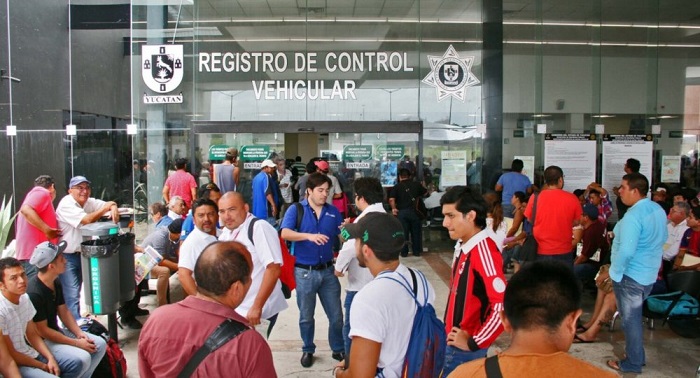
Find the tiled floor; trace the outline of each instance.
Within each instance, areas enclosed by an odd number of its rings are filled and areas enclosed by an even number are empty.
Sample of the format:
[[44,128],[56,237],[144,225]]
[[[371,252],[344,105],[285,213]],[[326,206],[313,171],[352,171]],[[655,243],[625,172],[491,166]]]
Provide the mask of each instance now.
[[[321,306],[317,306],[316,323],[316,339],[317,349],[314,366],[307,369],[300,367],[299,360],[301,353],[301,344],[297,323],[299,313],[293,296],[289,301],[289,309],[281,313],[269,342],[273,352],[277,372],[280,377],[328,377],[335,363],[331,358],[331,352],[326,341],[327,325]],[[696,370],[700,364],[700,339],[683,339],[672,332],[668,327],[658,324],[655,330],[645,330],[645,342],[647,357],[647,365],[641,377],[695,377]],[[435,307],[439,313],[443,311],[447,295],[447,283],[450,273],[449,264],[452,257],[452,242],[448,240],[439,242],[434,241],[429,247],[430,251],[421,257],[409,257],[402,260],[406,265],[417,268],[424,272],[435,288],[437,296]],[[612,333],[606,329],[600,333],[598,343],[572,345],[570,353],[576,357],[603,367],[607,359],[619,357],[624,350],[624,336],[618,325]],[[138,377],[137,358],[137,347],[138,331],[128,330],[119,330],[120,342],[128,359],[128,377]],[[491,349],[490,353],[508,347],[509,339],[508,334],[502,334]],[[155,295],[142,298],[141,305],[153,310],[155,306]],[[174,290],[173,299],[181,298],[181,290],[174,275],[170,280]],[[584,319],[589,318],[593,305],[593,298],[588,297],[584,307]]]

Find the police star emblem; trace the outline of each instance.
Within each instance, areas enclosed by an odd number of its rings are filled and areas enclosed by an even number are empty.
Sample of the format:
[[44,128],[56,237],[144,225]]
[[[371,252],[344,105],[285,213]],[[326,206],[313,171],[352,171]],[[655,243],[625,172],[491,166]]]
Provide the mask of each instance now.
[[437,56],[427,55],[431,70],[422,82],[436,88],[438,102],[448,97],[452,96],[460,101],[465,102],[467,88],[481,83],[471,71],[474,60],[473,56],[461,58],[451,44],[442,56]]

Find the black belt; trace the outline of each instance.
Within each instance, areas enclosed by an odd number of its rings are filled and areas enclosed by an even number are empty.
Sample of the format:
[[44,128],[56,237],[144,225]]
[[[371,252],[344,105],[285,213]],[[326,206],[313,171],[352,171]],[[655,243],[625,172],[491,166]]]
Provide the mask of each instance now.
[[333,266],[334,264],[332,260],[327,262],[314,265],[310,265],[295,263],[295,267],[298,268],[309,270],[323,270]]

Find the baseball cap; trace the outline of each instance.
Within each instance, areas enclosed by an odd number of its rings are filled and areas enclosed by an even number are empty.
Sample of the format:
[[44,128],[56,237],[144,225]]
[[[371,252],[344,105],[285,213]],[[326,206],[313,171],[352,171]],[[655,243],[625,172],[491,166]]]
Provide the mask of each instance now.
[[588,203],[584,205],[583,210],[584,214],[588,216],[590,219],[595,220],[598,218],[599,214],[598,208],[595,205]]
[[167,226],[170,233],[179,234],[182,232],[183,218],[179,218],[174,220]]
[[30,259],[30,264],[34,265],[40,269],[45,267],[55,259],[57,255],[65,250],[67,246],[67,241],[62,241],[57,245],[46,241],[41,243],[35,247],[34,251]]
[[329,169],[329,163],[323,160],[318,160],[320,161],[316,161],[315,164],[318,169],[322,171],[328,171]]
[[265,159],[262,163],[261,166],[261,168],[265,167],[269,167],[276,168],[276,166],[273,161],[269,159]]
[[652,192],[663,192],[665,193],[667,191],[666,188],[662,187],[658,187]]
[[368,245],[374,250],[389,252],[399,252],[403,247],[405,243],[405,237],[402,225],[397,218],[387,213],[373,212],[362,217],[357,223],[349,224],[343,227],[340,234],[344,240],[359,238],[363,243]]
[[85,178],[87,177],[83,176],[76,176],[72,178],[71,179],[68,187],[71,188],[80,184],[84,182],[90,184],[90,181]]

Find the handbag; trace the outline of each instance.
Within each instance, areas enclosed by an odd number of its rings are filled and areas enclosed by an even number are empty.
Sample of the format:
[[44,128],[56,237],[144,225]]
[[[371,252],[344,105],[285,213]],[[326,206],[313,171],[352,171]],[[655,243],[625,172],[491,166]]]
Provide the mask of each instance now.
[[537,201],[538,195],[535,193],[532,214],[532,230],[526,234],[526,238],[521,247],[520,252],[520,260],[523,262],[531,262],[537,259],[538,244],[534,236],[534,228],[536,216],[537,205]]
[[417,198],[412,195],[410,191],[410,187],[406,186],[405,190],[407,194],[411,199],[413,203],[413,207],[415,212],[422,221],[428,218],[428,211],[423,200],[419,197]]
[[178,378],[183,378],[190,377],[199,365],[207,356],[250,328],[239,322],[229,318],[220,324],[209,336],[204,343],[195,353],[190,359],[178,376]]

